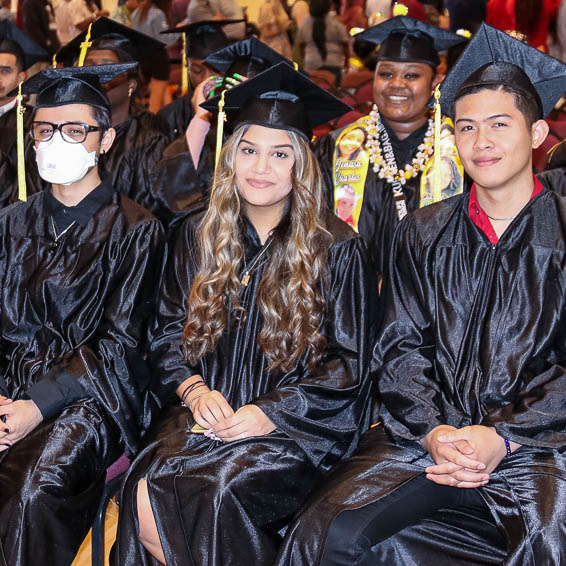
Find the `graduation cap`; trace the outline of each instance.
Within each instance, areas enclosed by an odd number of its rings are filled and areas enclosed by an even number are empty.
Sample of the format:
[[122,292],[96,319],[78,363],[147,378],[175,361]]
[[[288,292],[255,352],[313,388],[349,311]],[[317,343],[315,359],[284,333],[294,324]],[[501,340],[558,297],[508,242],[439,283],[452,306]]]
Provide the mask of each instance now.
[[110,112],[110,104],[102,86],[120,74],[130,71],[136,67],[138,62],[120,64],[82,67],[49,68],[41,71],[21,84],[21,94],[37,94],[35,108],[62,106],[68,104],[85,104]]
[[230,41],[226,35],[222,28],[227,25],[246,21],[242,19],[233,19],[231,20],[205,20],[168,29],[159,33],[165,34],[180,33],[184,34],[184,44],[186,55],[191,58],[204,59],[209,55],[229,45]]
[[9,40],[14,42],[20,47],[23,54],[23,70],[25,70],[35,63],[48,57],[48,53],[14,25],[11,21],[5,19],[0,21],[0,53],[11,53],[21,58],[21,54],[12,53],[13,45],[4,40]]
[[486,24],[482,24],[441,85],[441,103],[445,113],[453,117],[453,105],[458,94],[477,86],[497,86],[504,85],[535,99],[539,104],[540,118],[546,117],[566,90],[566,64]]
[[204,61],[212,67],[225,74],[229,74],[238,73],[249,78],[281,62],[283,62],[292,67],[294,63],[254,37],[252,37],[234,43],[207,56]]
[[[281,62],[271,68],[209,100],[200,105],[214,114],[219,112],[219,106],[224,105],[220,110],[226,113],[228,121],[232,127],[242,123],[254,124],[272,128],[290,130],[294,131],[310,141],[313,128],[349,111],[351,107],[317,85],[304,75],[296,71],[286,63]],[[219,115],[219,123],[224,122]]]
[[360,38],[380,45],[379,60],[386,60],[404,62],[418,62],[430,65],[435,69],[440,62],[438,52],[465,41],[463,37],[412,18],[405,16],[397,16],[370,28],[355,37]]
[[72,66],[79,56],[84,41],[92,42],[88,50],[99,49],[105,49],[116,52],[121,62],[137,61],[141,62],[151,57],[157,51],[165,47],[164,43],[131,28],[123,25],[107,17],[99,17],[90,27],[90,35],[87,41],[88,29],[83,31],[57,52],[57,59],[67,66]]

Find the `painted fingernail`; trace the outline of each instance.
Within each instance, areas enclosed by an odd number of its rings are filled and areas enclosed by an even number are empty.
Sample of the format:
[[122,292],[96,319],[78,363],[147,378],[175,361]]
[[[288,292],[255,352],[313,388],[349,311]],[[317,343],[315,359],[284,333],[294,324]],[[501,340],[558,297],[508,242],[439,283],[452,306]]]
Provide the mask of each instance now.
[[238,73],[234,73],[233,75],[236,79],[240,80],[244,79],[244,77]]

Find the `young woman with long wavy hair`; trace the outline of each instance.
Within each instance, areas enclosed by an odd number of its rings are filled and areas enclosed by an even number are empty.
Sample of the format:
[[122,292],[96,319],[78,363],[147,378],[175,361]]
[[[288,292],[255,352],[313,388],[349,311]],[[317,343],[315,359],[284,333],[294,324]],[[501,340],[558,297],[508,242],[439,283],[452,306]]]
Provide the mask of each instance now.
[[[157,384],[155,392],[165,406],[125,484],[114,561],[121,566],[157,564],[228,566],[238,564],[273,565],[278,548],[279,530],[289,522],[323,474],[353,449],[369,418],[369,364],[377,283],[362,240],[324,205],[320,170],[308,144],[312,127],[344,111],[341,103],[283,63],[226,92],[226,108],[235,130],[222,149],[208,210],[200,220],[189,219],[180,227],[164,276],[150,355]],[[285,93],[276,85],[285,84]]]

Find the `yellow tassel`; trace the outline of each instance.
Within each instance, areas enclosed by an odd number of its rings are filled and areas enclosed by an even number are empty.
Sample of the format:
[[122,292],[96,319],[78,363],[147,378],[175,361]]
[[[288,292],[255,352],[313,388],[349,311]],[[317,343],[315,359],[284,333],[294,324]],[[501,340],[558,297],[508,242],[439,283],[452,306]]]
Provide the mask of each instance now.
[[57,63],[56,54],[53,54],[52,61],[52,68],[57,68]]
[[439,202],[442,198],[442,185],[441,152],[440,147],[441,125],[440,87],[437,85],[434,92],[435,103],[434,108],[434,161],[433,184],[433,202]]
[[92,46],[92,42],[90,41],[91,35],[91,30],[93,23],[89,24],[89,25],[85,39],[80,45],[80,54],[78,63],[78,67],[83,67],[84,63],[88,49]]
[[18,199],[22,201],[27,201],[27,196],[25,172],[24,145],[24,136],[23,115],[26,110],[22,103],[23,97],[22,99],[21,89],[22,83],[19,84],[17,99],[17,152],[18,174]]
[[393,11],[393,16],[407,16],[409,11],[407,6],[401,3],[396,3],[394,4]]
[[223,137],[224,122],[226,121],[226,115],[224,111],[225,99],[224,101],[226,90],[222,91],[220,100],[218,104],[218,110],[219,108],[217,123],[217,136],[216,143],[215,164],[215,168],[217,167],[221,150],[222,149]]
[[183,96],[187,94],[189,89],[188,86],[189,82],[188,80],[189,76],[187,56],[186,49],[186,34],[184,31],[182,34],[182,88],[181,92]]
[[299,67],[297,62],[293,61],[293,66],[295,71],[299,71]]

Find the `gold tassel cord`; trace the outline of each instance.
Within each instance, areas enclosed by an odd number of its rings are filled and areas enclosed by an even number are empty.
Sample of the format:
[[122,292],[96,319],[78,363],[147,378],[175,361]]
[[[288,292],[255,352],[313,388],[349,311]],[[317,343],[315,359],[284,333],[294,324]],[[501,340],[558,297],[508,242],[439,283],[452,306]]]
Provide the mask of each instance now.
[[186,34],[184,31],[182,34],[182,88],[181,92],[183,96],[187,94],[189,89],[188,86],[189,83],[188,78],[188,65],[186,47]]
[[216,147],[215,158],[215,170],[218,164],[220,153],[222,148],[223,140],[223,135],[224,123],[226,120],[226,115],[224,111],[225,99],[224,101],[226,90],[222,91],[218,106],[217,131]]
[[52,68],[57,68],[57,64],[56,54],[53,54],[52,61]]
[[435,103],[434,108],[434,160],[433,183],[433,202],[439,202],[442,198],[442,188],[441,184],[442,180],[440,140],[441,132],[441,121],[440,90],[439,85],[437,85],[434,92]]
[[92,46],[92,42],[90,41],[91,35],[91,30],[93,23],[90,23],[87,31],[85,39],[80,45],[80,54],[78,63],[77,67],[83,67],[84,63],[88,49]]
[[27,196],[25,172],[24,145],[24,134],[23,115],[26,110],[22,103],[23,99],[21,91],[22,83],[19,84],[17,99],[17,153],[18,175],[18,199],[22,201],[27,201]]

